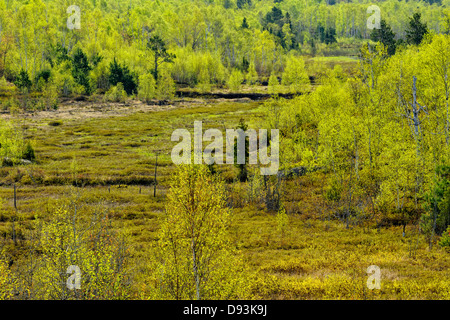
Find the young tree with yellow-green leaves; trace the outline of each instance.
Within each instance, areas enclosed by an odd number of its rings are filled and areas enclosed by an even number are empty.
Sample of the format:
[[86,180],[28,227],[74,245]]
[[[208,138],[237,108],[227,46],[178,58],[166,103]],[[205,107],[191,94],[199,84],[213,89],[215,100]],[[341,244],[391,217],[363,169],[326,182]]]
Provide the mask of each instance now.
[[231,91],[235,92],[239,91],[239,90],[244,79],[244,77],[240,71],[236,69],[232,71],[229,77],[227,84],[228,87]]
[[302,57],[290,56],[287,61],[285,68],[285,70],[282,75],[282,80],[281,84],[288,87],[291,93],[299,93],[307,91],[309,88],[309,77],[305,69],[305,63]]
[[[29,269],[25,267],[20,273],[26,276],[26,286],[24,291],[29,293],[25,298],[32,299],[55,299],[59,300],[74,299],[125,299],[129,297],[129,278],[127,272],[127,249],[120,236],[111,230],[110,222],[108,216],[103,210],[96,208],[85,208],[75,195],[71,200],[59,204],[50,210],[51,214],[42,219],[37,227],[36,232],[37,237],[30,245],[31,251],[28,259],[34,259],[35,263],[25,264],[33,267]],[[79,267],[80,279],[78,288],[75,279],[68,279]],[[69,286],[68,282],[75,284],[74,288]]]
[[18,288],[18,282],[17,278],[10,269],[7,262],[4,258],[0,256],[0,300],[9,300],[13,298]]
[[[287,166],[304,165],[309,167],[320,166],[333,175],[328,187],[329,198],[337,199],[334,203],[354,216],[359,212],[370,213],[379,217],[376,223],[391,223],[403,225],[403,235],[408,224],[414,222],[429,209],[424,208],[424,195],[430,195],[436,175],[436,166],[448,163],[449,147],[448,131],[449,123],[448,98],[450,90],[447,78],[449,64],[445,44],[449,41],[446,35],[428,35],[419,46],[404,49],[391,56],[386,55],[386,49],[382,44],[366,45],[361,48],[359,74],[346,79],[332,72],[328,74],[314,92],[284,103],[276,118],[283,137],[280,148]],[[435,227],[438,216],[431,215],[427,221],[430,232],[441,232],[446,226]],[[344,198],[347,208],[342,207]]]
[[139,77],[138,98],[148,103],[150,100],[156,97],[156,82],[152,74],[148,73],[144,74]]
[[226,206],[225,189],[224,182],[216,175],[212,175],[205,165],[184,165],[177,168],[176,173],[172,176],[171,188],[167,196],[166,216],[160,231],[158,244],[155,249],[154,276],[152,298],[173,299],[236,299],[248,297],[250,280],[241,259],[233,247],[228,230],[231,218],[229,210]]

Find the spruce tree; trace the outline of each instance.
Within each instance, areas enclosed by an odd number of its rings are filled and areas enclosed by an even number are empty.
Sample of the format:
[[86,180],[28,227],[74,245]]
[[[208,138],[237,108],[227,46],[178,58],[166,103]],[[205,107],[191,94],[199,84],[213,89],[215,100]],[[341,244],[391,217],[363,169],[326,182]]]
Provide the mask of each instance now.
[[395,54],[396,48],[396,43],[395,38],[394,40],[395,35],[390,26],[390,24],[389,26],[383,18],[380,23],[380,29],[374,29],[371,34],[370,36],[372,41],[379,42],[381,42],[386,48],[387,46],[387,52],[390,56],[391,55]]
[[412,18],[410,18],[409,24],[406,30],[406,39],[408,44],[410,44],[419,45],[422,41],[424,36],[428,31],[427,24],[420,21],[421,17],[421,13],[415,13]]

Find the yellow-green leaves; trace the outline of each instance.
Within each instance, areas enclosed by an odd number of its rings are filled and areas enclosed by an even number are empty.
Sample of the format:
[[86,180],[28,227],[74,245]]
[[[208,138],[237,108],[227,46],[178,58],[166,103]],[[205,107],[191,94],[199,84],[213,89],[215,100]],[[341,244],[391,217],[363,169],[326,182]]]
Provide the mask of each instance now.
[[14,291],[16,288],[17,283],[17,279],[15,275],[10,270],[6,261],[3,257],[0,256],[0,300],[5,300],[12,299],[14,295]]
[[306,72],[305,67],[305,63],[302,57],[290,56],[287,61],[286,65],[285,70],[282,75],[282,85],[288,86],[291,93],[295,93],[304,92],[309,89],[309,78]]
[[214,299],[245,298],[247,293],[247,282],[241,261],[236,255],[227,231],[230,221],[229,211],[226,207],[225,190],[224,182],[215,175],[210,175],[206,166],[180,166],[173,177],[170,191],[167,196],[169,201],[166,207],[166,217],[161,228],[160,237],[156,251],[156,259],[154,267],[154,298],[173,299]]
[[[125,272],[127,263],[126,249],[117,234],[113,233],[110,228],[107,214],[100,211],[84,208],[80,202],[75,199],[70,202],[61,205],[55,208],[42,226],[38,247],[37,266],[35,270],[30,270],[33,274],[30,290],[33,298],[42,299],[123,299],[128,297],[128,288],[127,277]],[[71,274],[66,272],[71,265],[81,270],[80,289],[72,289],[68,286],[67,282]]]

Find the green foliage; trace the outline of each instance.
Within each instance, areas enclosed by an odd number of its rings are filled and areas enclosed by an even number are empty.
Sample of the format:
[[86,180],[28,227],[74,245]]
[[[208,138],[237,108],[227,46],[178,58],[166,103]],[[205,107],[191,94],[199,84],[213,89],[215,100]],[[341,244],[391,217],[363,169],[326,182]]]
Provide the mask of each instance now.
[[45,108],[47,110],[56,110],[58,107],[58,93],[56,85],[52,82],[46,84],[43,88],[42,96],[44,100]]
[[395,35],[392,30],[390,24],[389,26],[383,18],[380,23],[380,28],[378,29],[374,29],[371,34],[370,36],[372,41],[379,42],[381,42],[386,48],[387,46],[387,52],[390,56],[394,54],[396,50],[396,46]]
[[248,23],[246,18],[244,16],[241,27],[243,29],[248,29],[249,27]]
[[29,141],[28,140],[25,144],[24,149],[23,147],[23,152],[21,157],[26,160],[33,161],[35,160],[35,152],[33,147]]
[[14,164],[18,164],[21,159],[26,159],[31,161],[35,159],[34,149],[30,143],[24,139],[22,131],[16,126],[12,123],[4,120],[0,122],[0,156],[4,165],[5,163]]
[[426,23],[422,23],[421,20],[421,14],[419,13],[414,13],[413,17],[411,18],[410,19],[408,27],[406,30],[406,40],[408,44],[410,44],[419,45],[424,37],[428,30]]
[[111,86],[116,86],[120,83],[122,84],[123,88],[128,95],[132,94],[136,91],[137,87],[133,76],[126,65],[122,65],[118,63],[116,59],[114,58],[109,67],[109,82]]
[[85,93],[90,95],[91,90],[89,82],[89,73],[92,68],[90,67],[87,56],[85,54],[82,49],[78,48],[75,51],[72,57],[72,75],[74,79],[77,83],[85,88]]
[[[238,161],[238,146],[237,142],[238,141],[234,142],[234,163],[236,168],[238,168],[238,173],[237,177],[240,182],[244,182],[248,180],[248,175],[249,153],[249,139],[246,135],[245,139],[244,156],[245,161],[243,164],[239,164]],[[236,129],[240,129],[245,133],[249,126],[245,123],[244,119],[240,118],[238,126],[237,125]]]
[[17,277],[10,270],[6,260],[2,256],[0,259],[0,300],[9,300],[13,298],[16,292],[18,283]]
[[35,83],[37,83],[42,79],[46,84],[49,80],[51,75],[51,71],[48,69],[44,69],[46,70],[42,70],[36,75],[35,79]]
[[437,178],[432,188],[425,198],[426,200],[425,207],[426,213],[421,216],[421,226],[424,232],[430,237],[431,237],[435,234],[439,235],[445,232],[445,231],[450,225],[450,167],[445,165],[441,165],[436,168]]
[[277,225],[277,229],[281,236],[284,236],[287,227],[289,222],[289,217],[286,212],[285,208],[281,206],[281,207],[278,211],[276,217]]
[[206,52],[200,52],[193,54],[192,50],[188,48],[185,48],[176,50],[176,58],[171,66],[171,72],[173,79],[180,83],[186,84],[192,87],[197,85],[200,89],[204,86],[208,87],[214,84],[220,85],[224,83],[226,72],[225,68],[221,61],[220,56]]
[[[43,223],[39,233],[39,241],[36,248],[40,254],[36,257],[39,261],[36,270],[32,270],[33,274],[30,290],[33,297],[40,299],[123,299],[129,297],[126,271],[127,263],[126,247],[119,236],[110,229],[110,223],[107,213],[97,208],[88,208],[83,206],[75,195],[70,200],[66,200],[54,208],[49,219]],[[67,287],[67,278],[71,275],[66,273],[68,268],[73,265],[81,269],[80,289],[75,288],[72,290]]]
[[16,87],[12,84],[7,81],[4,76],[1,78],[0,79],[0,96],[10,96],[14,94],[16,90]]
[[297,93],[306,91],[309,87],[309,78],[307,73],[305,69],[305,65],[304,61],[302,57],[298,57],[290,56],[286,64],[285,70],[282,75],[282,85],[289,87],[289,91],[293,93]]
[[24,90],[29,90],[31,87],[32,83],[30,79],[29,78],[27,71],[23,69],[21,69],[14,83],[19,89]]
[[254,85],[257,83],[258,79],[258,74],[256,70],[254,62],[252,60],[249,65],[248,72],[246,75],[246,79],[248,84],[250,85]]
[[84,88],[76,83],[70,71],[71,67],[69,60],[64,60],[53,69],[52,80],[53,84],[55,85],[58,92],[61,95],[67,96],[73,93],[78,93],[84,91]]
[[234,69],[231,73],[228,80],[227,85],[230,90],[234,92],[240,91],[239,90],[244,79],[244,78],[240,70],[236,69]]
[[251,0],[237,0],[236,3],[238,9],[242,9],[250,7],[252,3]]
[[268,85],[268,93],[273,95],[279,93],[279,82],[277,76],[273,73],[272,73],[269,78]]
[[104,100],[114,102],[125,102],[127,98],[127,94],[121,82],[120,82],[115,86],[111,87],[105,94],[104,96]]
[[175,55],[168,52],[167,51],[165,42],[157,35],[153,35],[149,40],[147,44],[147,47],[153,52],[154,58],[154,68],[153,75],[156,81],[160,80],[159,79],[159,67],[162,62],[173,62],[173,60],[176,56]]
[[450,226],[448,226],[446,230],[443,233],[439,240],[438,244],[442,247],[447,248],[445,249],[450,249]]
[[172,177],[171,188],[167,196],[166,216],[161,228],[158,244],[155,254],[156,258],[154,273],[155,277],[154,297],[166,299],[231,299],[248,297],[248,279],[240,259],[233,250],[228,233],[228,228],[230,221],[230,214],[226,206],[224,191],[224,185],[217,175],[211,175],[206,166],[189,166],[183,165],[178,168]]
[[138,98],[146,102],[148,102],[152,99],[156,97],[156,82],[152,75],[148,73],[149,74],[144,74],[139,77],[139,79]]
[[202,68],[199,75],[199,82],[197,86],[201,92],[207,92],[211,91],[211,81],[209,73],[207,69],[206,68]]
[[157,98],[160,99],[165,100],[169,100],[174,98],[176,92],[176,88],[175,83],[170,74],[167,70],[163,70],[160,75],[159,79],[157,83]]

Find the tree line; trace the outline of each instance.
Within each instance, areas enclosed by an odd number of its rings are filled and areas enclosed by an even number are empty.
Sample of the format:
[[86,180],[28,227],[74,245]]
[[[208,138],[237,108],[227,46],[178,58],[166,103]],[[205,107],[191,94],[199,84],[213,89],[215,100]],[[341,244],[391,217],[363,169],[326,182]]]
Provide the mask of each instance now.
[[216,85],[235,90],[244,82],[251,84],[268,81],[271,75],[281,77],[291,56],[319,54],[323,50],[339,50],[350,47],[356,48],[369,39],[380,40],[391,50],[401,41],[410,42],[407,32],[412,18],[420,5],[421,19],[430,31],[445,34],[449,32],[449,12],[445,4],[428,4],[411,1],[400,5],[395,1],[380,2],[382,26],[377,35],[366,27],[368,3],[329,3],[310,0],[301,2],[291,0],[275,1],[179,1],[175,4],[168,1],[149,2],[141,0],[109,2],[84,0],[80,2],[80,29],[67,29],[67,11],[69,4],[66,0],[50,1],[37,0],[27,1],[11,0],[0,3],[0,76],[23,90],[41,92],[46,101],[45,105],[49,108],[53,105],[55,95],[107,93],[106,98],[116,100],[128,95],[135,95],[147,100],[156,97],[165,98],[173,96],[175,82],[205,91]]

